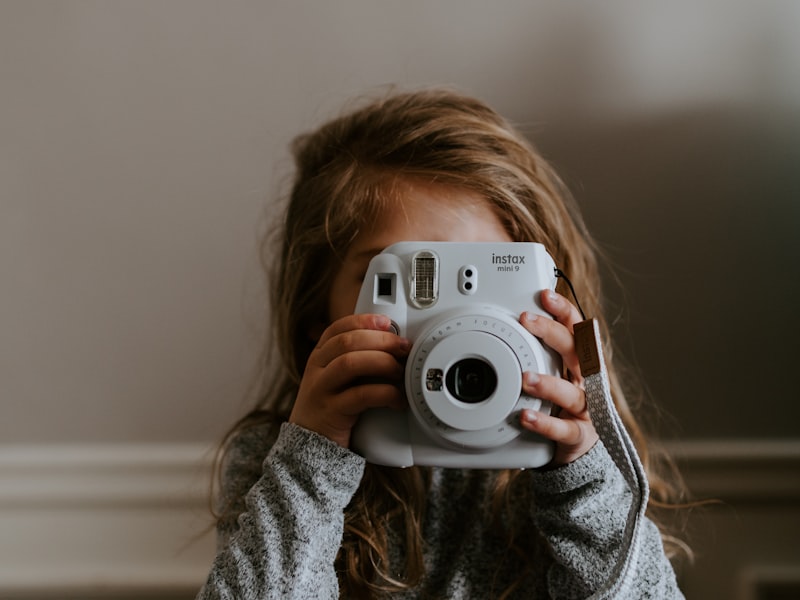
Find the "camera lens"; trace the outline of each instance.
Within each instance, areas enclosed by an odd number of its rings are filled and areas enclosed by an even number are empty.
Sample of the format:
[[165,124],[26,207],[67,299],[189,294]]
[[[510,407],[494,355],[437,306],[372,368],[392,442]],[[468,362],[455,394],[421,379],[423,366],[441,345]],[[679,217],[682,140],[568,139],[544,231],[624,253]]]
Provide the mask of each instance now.
[[455,363],[448,371],[446,377],[446,386],[451,395],[462,402],[469,403],[476,403],[484,401],[491,396],[497,386],[497,377],[493,367],[483,360],[475,358],[466,358]]

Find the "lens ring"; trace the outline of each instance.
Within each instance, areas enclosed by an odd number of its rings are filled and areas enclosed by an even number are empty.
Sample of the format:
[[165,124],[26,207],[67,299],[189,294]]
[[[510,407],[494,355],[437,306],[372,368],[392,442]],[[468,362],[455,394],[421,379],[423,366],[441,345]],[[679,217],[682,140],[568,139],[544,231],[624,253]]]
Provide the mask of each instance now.
[[[434,440],[447,446],[473,449],[496,447],[515,439],[521,432],[515,407],[522,407],[526,397],[519,397],[522,384],[522,371],[557,374],[559,366],[555,356],[544,351],[544,346],[517,322],[504,313],[489,307],[481,307],[480,313],[455,310],[439,316],[439,320],[431,324],[414,337],[415,341],[406,364],[405,387],[414,421]],[[491,399],[475,404],[466,404],[453,397],[444,385],[444,375],[455,362],[466,357],[480,357],[494,366],[498,378],[497,389]],[[440,392],[433,392],[426,387],[426,375],[431,368],[442,369]],[[549,413],[549,402],[542,408],[538,406],[524,406]]]
[[[443,330],[432,331],[425,337],[426,341],[410,354],[406,370],[406,383],[412,410],[417,418],[435,430],[437,435],[446,430],[448,436],[456,431],[479,431],[495,425],[502,426],[518,401],[522,383],[520,363],[511,345],[497,336],[485,331],[463,328],[466,322],[459,319],[454,322],[449,334],[442,335],[450,326],[446,325]],[[465,359],[479,359],[492,367],[496,374],[496,388],[486,400],[474,402],[465,402],[454,396],[445,381],[449,372],[454,379],[456,374],[451,367]],[[426,377],[432,369],[440,370],[441,376],[439,389],[428,389]],[[487,394],[474,384],[472,391],[463,390],[460,394],[463,398],[476,400]],[[464,363],[462,380],[476,370],[469,368],[471,363]]]

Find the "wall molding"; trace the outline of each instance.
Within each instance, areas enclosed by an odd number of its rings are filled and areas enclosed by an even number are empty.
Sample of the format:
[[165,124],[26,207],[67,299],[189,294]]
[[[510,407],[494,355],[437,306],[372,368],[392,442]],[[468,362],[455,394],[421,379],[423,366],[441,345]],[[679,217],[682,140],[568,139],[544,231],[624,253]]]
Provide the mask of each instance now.
[[[43,445],[0,445],[0,599],[73,597],[116,598],[192,598],[204,580],[215,551],[208,505],[213,446],[201,444],[51,444]],[[713,497],[728,502],[786,503],[800,500],[800,441],[707,441],[669,442],[665,447],[674,456],[691,490],[699,497]]]
[[0,445],[0,598],[193,598],[206,576],[215,549],[208,501],[213,447],[200,444],[51,444],[43,445]]
[[207,503],[209,475],[214,451],[210,446],[195,444],[127,444],[49,445],[0,445],[0,478],[6,485],[0,486],[0,507],[20,505],[45,507],[84,506],[89,504],[96,506],[144,505],[150,503],[185,506],[194,506]]
[[697,499],[714,498],[733,503],[774,503],[797,502],[800,498],[800,440],[696,440],[664,443],[664,447],[674,459],[689,488]]

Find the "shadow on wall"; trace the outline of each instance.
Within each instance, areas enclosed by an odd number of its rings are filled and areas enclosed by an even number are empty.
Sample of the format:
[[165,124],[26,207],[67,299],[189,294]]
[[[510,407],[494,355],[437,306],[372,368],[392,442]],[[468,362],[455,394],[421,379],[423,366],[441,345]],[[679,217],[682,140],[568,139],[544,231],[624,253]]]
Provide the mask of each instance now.
[[606,288],[617,341],[625,358],[640,372],[649,392],[668,417],[655,427],[666,437],[797,438],[800,413],[794,380],[800,335],[800,235],[800,116],[743,114],[716,108],[645,120],[598,123],[576,121],[567,128],[560,120],[557,135],[544,130],[532,136],[565,179],[581,207],[589,227],[613,265],[613,276],[606,272]]

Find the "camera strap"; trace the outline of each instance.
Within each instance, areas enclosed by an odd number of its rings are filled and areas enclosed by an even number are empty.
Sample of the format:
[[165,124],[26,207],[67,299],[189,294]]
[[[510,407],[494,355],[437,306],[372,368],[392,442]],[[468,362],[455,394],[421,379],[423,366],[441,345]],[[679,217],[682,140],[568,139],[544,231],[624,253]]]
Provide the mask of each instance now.
[[623,539],[616,565],[607,584],[590,598],[595,600],[625,597],[641,552],[641,531],[649,496],[649,488],[645,471],[631,439],[612,401],[609,379],[603,356],[599,326],[594,318],[575,324],[574,331],[576,349],[584,381],[587,405],[595,429],[633,494]]

